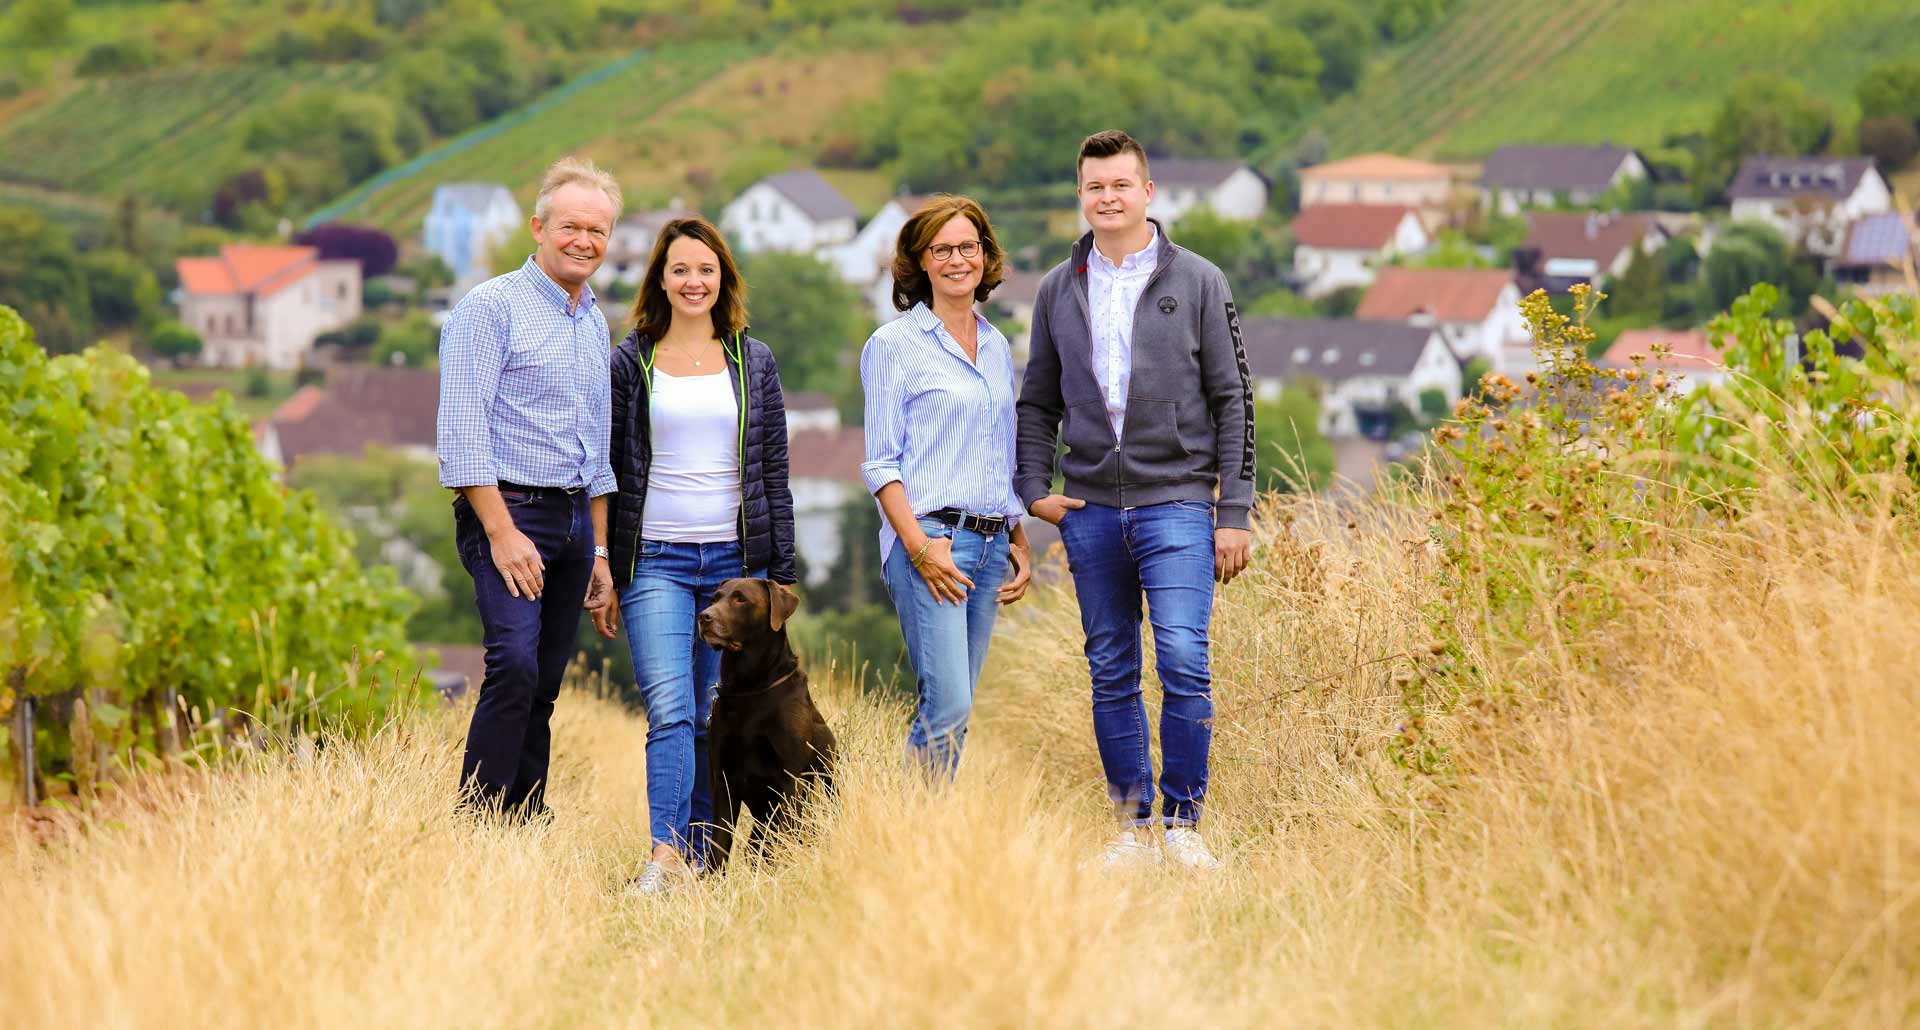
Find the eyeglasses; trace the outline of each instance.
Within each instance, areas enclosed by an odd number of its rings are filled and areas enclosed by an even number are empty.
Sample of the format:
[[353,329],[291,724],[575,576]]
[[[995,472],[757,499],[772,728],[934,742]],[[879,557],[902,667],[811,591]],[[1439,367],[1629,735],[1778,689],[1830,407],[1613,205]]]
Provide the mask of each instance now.
[[981,243],[977,240],[970,240],[957,244],[934,244],[928,248],[928,253],[936,262],[948,260],[956,251],[964,258],[970,259],[978,256],[981,251]]

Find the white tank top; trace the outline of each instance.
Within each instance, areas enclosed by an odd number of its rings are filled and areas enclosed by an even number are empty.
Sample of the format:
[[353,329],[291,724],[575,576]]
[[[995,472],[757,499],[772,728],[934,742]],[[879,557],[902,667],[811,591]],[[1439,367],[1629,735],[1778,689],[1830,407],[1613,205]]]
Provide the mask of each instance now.
[[738,410],[728,372],[679,378],[656,369],[652,374],[650,409],[652,450],[642,522],[642,535],[645,539],[687,543],[708,543],[738,540],[741,501]]

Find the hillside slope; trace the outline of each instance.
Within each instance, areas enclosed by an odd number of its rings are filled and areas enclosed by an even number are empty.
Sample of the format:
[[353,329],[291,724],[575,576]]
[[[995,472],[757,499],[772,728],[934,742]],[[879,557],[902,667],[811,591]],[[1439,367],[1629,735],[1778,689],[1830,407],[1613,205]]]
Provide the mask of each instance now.
[[1446,159],[1473,159],[1510,142],[1615,142],[1651,147],[1671,133],[1703,130],[1728,87],[1747,73],[1770,71],[1793,76],[1846,112],[1858,77],[1875,62],[1896,56],[1920,57],[1920,7],[1904,0],[1691,0],[1683,5],[1653,0],[1574,0],[1550,5],[1518,0],[1470,0],[1432,33],[1373,64],[1358,91],[1332,105],[1315,122],[1336,155],[1378,149]]
[[[877,89],[884,73],[902,59],[891,49],[870,49],[839,53],[760,52],[740,44],[693,44],[660,50],[600,83],[556,101],[533,117],[499,131],[492,125],[427,154],[326,208],[324,216],[373,225],[403,236],[417,233],[438,183],[476,179],[508,184],[524,206],[531,201],[541,168],[565,152],[596,159],[616,175],[629,197],[629,207],[662,204],[677,195],[695,207],[736,190],[761,174],[784,169],[812,152],[817,136],[848,99]],[[840,184],[861,207],[878,206],[869,177],[855,175]]]

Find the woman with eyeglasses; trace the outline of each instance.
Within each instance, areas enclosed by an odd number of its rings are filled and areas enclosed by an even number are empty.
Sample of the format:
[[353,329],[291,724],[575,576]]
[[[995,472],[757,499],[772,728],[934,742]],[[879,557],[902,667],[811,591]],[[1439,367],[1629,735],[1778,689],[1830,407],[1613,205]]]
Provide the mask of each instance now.
[[1012,487],[1015,433],[1012,361],[1008,340],[973,308],[1004,281],[1004,254],[981,207],[970,198],[942,195],[930,198],[904,224],[898,235],[892,271],[894,304],[903,314],[876,331],[862,349],[861,374],[865,400],[865,479],[884,517],[879,537],[884,578],[899,618],[917,683],[918,703],[906,746],[907,759],[939,783],[954,778],[997,609],[1024,596],[1032,571],[1021,519],[1024,508]]

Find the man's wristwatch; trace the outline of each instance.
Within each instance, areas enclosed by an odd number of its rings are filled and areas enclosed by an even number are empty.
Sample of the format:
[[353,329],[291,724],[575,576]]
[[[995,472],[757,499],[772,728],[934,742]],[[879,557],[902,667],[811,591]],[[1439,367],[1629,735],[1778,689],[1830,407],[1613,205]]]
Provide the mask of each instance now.
[[593,548],[593,553],[596,558],[609,558],[609,550],[607,546],[603,545],[595,545]]

